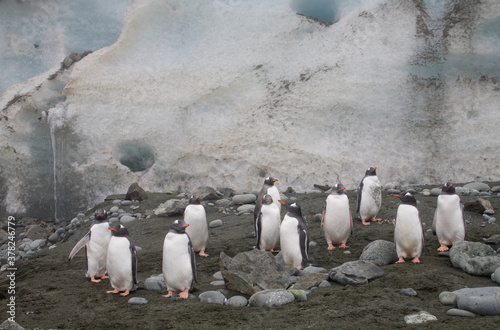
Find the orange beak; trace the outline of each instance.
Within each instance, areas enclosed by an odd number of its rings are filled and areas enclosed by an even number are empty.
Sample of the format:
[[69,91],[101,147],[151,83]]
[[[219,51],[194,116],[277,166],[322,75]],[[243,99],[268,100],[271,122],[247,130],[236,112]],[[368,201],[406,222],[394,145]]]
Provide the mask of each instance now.
[[112,227],[111,227],[108,229],[113,231],[116,230]]
[[190,225],[188,224],[184,224],[183,227],[188,227]]
[[279,203],[283,204],[281,205],[286,205],[285,202],[284,202],[280,200],[279,199]]
[[394,197],[398,197],[399,199],[400,195],[396,194],[393,194]]

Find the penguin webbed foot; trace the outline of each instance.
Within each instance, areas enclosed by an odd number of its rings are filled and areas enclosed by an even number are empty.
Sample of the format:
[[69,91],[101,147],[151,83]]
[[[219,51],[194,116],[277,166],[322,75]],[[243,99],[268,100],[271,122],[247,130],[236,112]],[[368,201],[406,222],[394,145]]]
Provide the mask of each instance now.
[[366,226],[371,225],[371,223],[366,221],[367,220],[362,219],[362,224]]
[[199,252],[199,256],[208,257],[209,255],[204,252],[206,251],[202,250]]
[[328,246],[328,248],[326,249],[330,250],[334,250],[335,249],[335,245],[334,247],[332,243],[329,243]]
[[405,261],[403,257],[399,257],[399,259],[400,260],[396,261],[396,264],[402,263],[406,262]]
[[343,244],[339,245],[339,248],[344,249],[348,248],[350,247],[345,244],[347,243],[341,243]]
[[91,277],[91,282],[96,283],[100,283],[101,281],[101,279],[96,279],[95,277]]
[[412,263],[420,263],[419,257],[418,256],[416,257],[412,260]]
[[441,245],[437,250],[441,252],[448,251],[449,249],[450,248],[446,245],[442,244]]
[[118,293],[120,292],[116,289],[109,291],[107,291],[105,292],[109,294],[110,293]]
[[127,290],[124,291],[126,292],[120,293],[120,296],[124,296],[122,297],[129,295],[130,293],[130,292],[127,288]]
[[185,289],[178,294],[178,297],[182,299],[187,299],[189,295],[189,289],[187,288]]
[[168,290],[168,294],[166,295],[162,295],[163,298],[168,298],[172,296],[174,291],[172,290]]

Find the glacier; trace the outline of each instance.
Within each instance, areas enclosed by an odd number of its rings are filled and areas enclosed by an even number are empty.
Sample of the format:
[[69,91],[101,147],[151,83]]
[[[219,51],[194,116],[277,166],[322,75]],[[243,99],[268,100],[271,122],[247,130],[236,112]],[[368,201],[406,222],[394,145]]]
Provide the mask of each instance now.
[[[317,183],[336,184],[338,180],[351,189],[356,187],[368,166],[377,166],[381,182],[404,185],[500,179],[499,127],[500,83],[500,4],[495,1],[435,0],[394,1],[382,0],[252,0],[141,0],[132,0],[126,9],[119,38],[66,67],[58,65],[69,53],[68,48],[54,47],[51,59],[53,66],[21,83],[8,87],[0,99],[2,156],[0,178],[0,197],[6,213],[64,219],[95,204],[108,194],[123,193],[133,181],[148,191],[191,191],[200,186],[226,187],[241,191],[257,190],[268,175],[278,178],[279,187],[305,191]],[[90,39],[86,32],[73,27],[75,33],[66,38]]]

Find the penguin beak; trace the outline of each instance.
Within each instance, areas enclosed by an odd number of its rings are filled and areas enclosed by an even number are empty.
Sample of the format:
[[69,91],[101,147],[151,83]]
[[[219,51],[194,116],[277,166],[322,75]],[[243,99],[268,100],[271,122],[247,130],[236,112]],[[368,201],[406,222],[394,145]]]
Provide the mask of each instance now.
[[184,224],[183,227],[188,227],[190,225],[188,224]]
[[345,187],[342,187],[341,189],[342,191],[345,190]]
[[279,181],[277,179],[273,179],[272,182],[274,182]]
[[112,227],[111,227],[108,229],[113,231],[116,230]]
[[284,202],[281,200],[279,200],[279,203],[283,204],[281,205],[286,205],[285,202]]
[[401,196],[397,194],[393,194],[394,197],[396,197],[400,198]]

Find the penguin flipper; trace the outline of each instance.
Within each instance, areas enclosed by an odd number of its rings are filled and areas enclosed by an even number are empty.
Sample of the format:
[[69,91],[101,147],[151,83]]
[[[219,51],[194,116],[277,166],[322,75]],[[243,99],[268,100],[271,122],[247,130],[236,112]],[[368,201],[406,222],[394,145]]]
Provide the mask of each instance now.
[[130,243],[130,250],[132,258],[132,268],[133,286],[133,290],[137,289],[137,262],[138,264],[137,252],[135,246],[131,241]]
[[350,223],[350,231],[351,229],[350,233],[352,236],[353,230],[353,220],[352,216],[351,211],[349,211]]
[[256,249],[259,250],[260,250],[260,241],[262,233],[262,212],[259,212],[256,222],[256,226],[255,228],[257,239]]
[[436,230],[437,214],[437,208],[436,208],[433,219],[432,230],[434,237],[436,234]]
[[[196,271],[195,254],[190,238],[189,240],[188,247],[190,255],[192,271],[193,280],[192,281],[191,288],[189,289],[192,289],[194,285],[197,281]],[[189,239],[189,236],[188,237]]]
[[91,234],[90,230],[74,247],[71,251],[69,255],[68,261],[72,261],[71,260],[77,252],[85,246],[87,245],[90,240]]
[[325,200],[324,207],[322,212],[321,221],[321,227],[323,230],[325,218],[326,208],[326,202]]
[[307,230],[304,228],[300,228],[300,225],[298,229],[299,233],[299,239],[302,258],[302,263],[301,265],[302,269],[307,267],[310,264],[308,260],[308,255],[309,239]]
[[355,212],[359,213],[360,209],[361,200],[362,196],[362,192],[364,184],[362,179],[358,188],[357,195],[357,211]]

